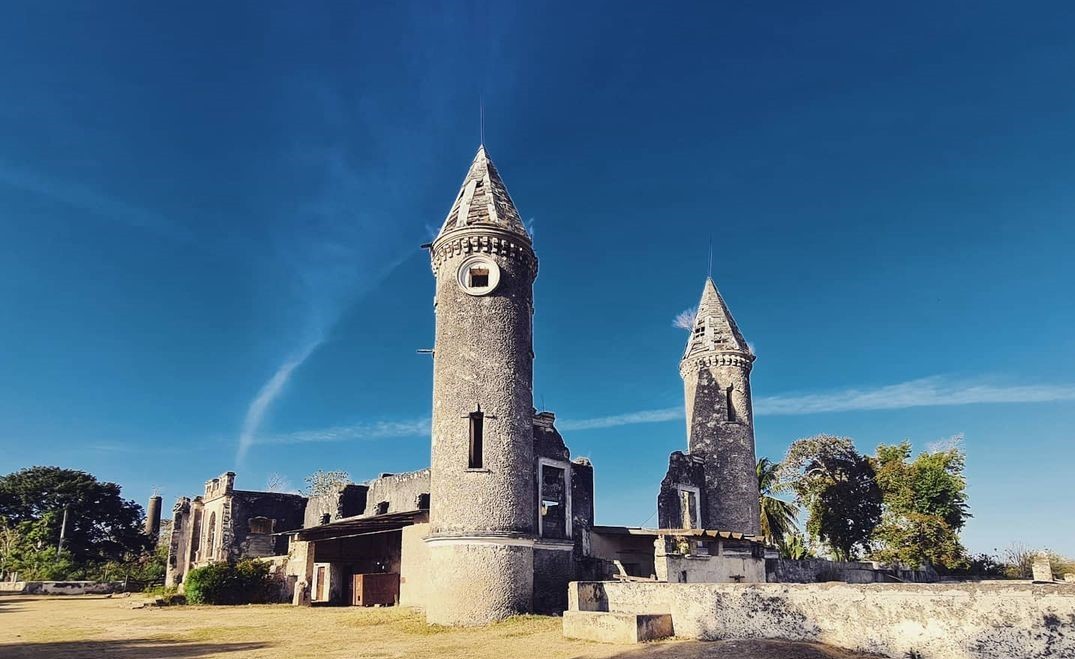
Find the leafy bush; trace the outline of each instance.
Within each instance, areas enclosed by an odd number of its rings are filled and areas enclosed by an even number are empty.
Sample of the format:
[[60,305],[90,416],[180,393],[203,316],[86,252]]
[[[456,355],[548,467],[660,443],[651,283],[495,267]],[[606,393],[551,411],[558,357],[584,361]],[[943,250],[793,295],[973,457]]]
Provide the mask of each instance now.
[[272,602],[279,591],[278,585],[269,573],[269,564],[253,560],[243,560],[236,563],[217,563],[191,570],[184,579],[184,591],[187,601],[192,604],[219,604],[228,605]]

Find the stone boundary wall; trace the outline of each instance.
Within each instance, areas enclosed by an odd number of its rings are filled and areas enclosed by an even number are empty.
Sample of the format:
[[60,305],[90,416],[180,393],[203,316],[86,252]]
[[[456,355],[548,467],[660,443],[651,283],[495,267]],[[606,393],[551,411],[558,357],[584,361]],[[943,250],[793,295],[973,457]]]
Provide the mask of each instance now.
[[[795,560],[794,559],[765,559],[766,583],[811,583],[837,581],[848,583],[880,583],[897,581],[927,583],[939,581],[937,573],[931,569],[925,570],[890,569],[871,562],[855,561],[848,562],[831,560],[820,558]],[[894,580],[890,574],[899,578]]]
[[870,652],[901,659],[1042,659],[1075,658],[1075,585],[991,582],[947,584],[725,584],[634,582],[572,582],[569,593],[570,610],[630,613],[671,613],[675,636],[707,640],[764,638],[820,642],[860,652]]
[[70,595],[107,594],[122,591],[124,584],[120,582],[66,581],[21,581],[17,582],[0,582],[0,593],[35,595]]

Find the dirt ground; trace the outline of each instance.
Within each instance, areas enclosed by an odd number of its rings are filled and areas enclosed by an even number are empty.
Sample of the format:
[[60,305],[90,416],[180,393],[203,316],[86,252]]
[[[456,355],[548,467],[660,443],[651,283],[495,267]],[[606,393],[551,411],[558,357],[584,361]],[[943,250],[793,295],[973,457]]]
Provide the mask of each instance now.
[[283,605],[220,607],[185,606],[131,609],[142,597],[111,599],[98,596],[42,597],[0,595],[0,658],[73,659],[227,658],[231,659],[373,657],[439,658],[448,657],[548,659],[560,658],[759,659],[858,659],[864,656],[813,644],[764,641],[667,641],[634,646],[608,645],[562,638],[560,618],[525,615],[482,628],[460,629],[427,626],[421,614],[408,609],[300,608]]

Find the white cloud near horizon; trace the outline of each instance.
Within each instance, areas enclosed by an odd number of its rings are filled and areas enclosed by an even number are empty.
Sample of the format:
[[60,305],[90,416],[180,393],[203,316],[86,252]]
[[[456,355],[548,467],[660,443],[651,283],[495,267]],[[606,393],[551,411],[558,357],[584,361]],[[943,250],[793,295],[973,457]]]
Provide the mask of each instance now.
[[[902,409],[917,407],[1017,403],[1051,402],[1075,400],[1075,385],[997,385],[935,376],[870,389],[854,388],[814,394],[781,395],[758,398],[755,402],[755,414],[759,416],[784,416],[863,411]],[[366,422],[266,436],[251,436],[249,445],[271,445],[354,441],[429,436],[431,419],[424,417],[407,420]],[[583,419],[561,419],[556,426],[563,431],[578,431],[682,420],[684,416],[684,407],[678,406]],[[936,451],[964,440],[961,434],[934,442]]]
[[[870,388],[852,388],[812,394],[794,394],[759,397],[754,400],[755,416],[783,416],[860,411],[870,411],[958,405],[1050,402],[1075,400],[1075,385],[998,385],[982,381],[952,380],[939,376],[934,376],[896,384]],[[683,419],[684,413],[683,406],[678,406],[577,420],[565,419],[557,425],[563,430],[585,430]]]

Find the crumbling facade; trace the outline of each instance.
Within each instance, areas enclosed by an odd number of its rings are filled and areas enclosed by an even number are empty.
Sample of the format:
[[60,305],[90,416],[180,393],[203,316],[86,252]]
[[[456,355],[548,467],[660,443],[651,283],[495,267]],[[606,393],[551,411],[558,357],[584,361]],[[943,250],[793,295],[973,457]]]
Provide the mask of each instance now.
[[345,484],[312,497],[235,491],[233,472],[207,482],[203,496],[179,499],[170,540],[168,584],[180,583],[189,568],[250,556],[270,559],[295,604],[363,605],[393,603],[422,607],[431,623],[468,626],[527,612],[559,613],[567,607],[568,582],[583,579],[764,580],[764,548],[748,535],[758,530],[758,506],[749,379],[753,357],[711,281],[707,282],[696,325],[681,365],[687,397],[688,453],[674,452],[658,501],[660,530],[594,526],[594,468],[587,459],[573,459],[550,411],[536,411],[533,399],[533,286],[539,267],[532,241],[498,171],[480,147],[436,239],[427,247],[435,280],[435,321],[430,468],[401,474],[384,474],[364,484]]
[[760,533],[760,502],[757,478],[752,404],[749,375],[755,358],[712,280],[707,278],[680,368],[684,383],[688,444],[688,454],[674,453],[658,499],[658,515],[663,528],[708,528],[755,535]]
[[169,557],[166,572],[166,585],[178,585],[190,569],[214,562],[274,556],[287,553],[287,537],[275,534],[301,528],[307,499],[295,494],[234,490],[235,472],[228,472],[206,482],[203,496],[180,499],[173,509],[173,520],[170,535]]

